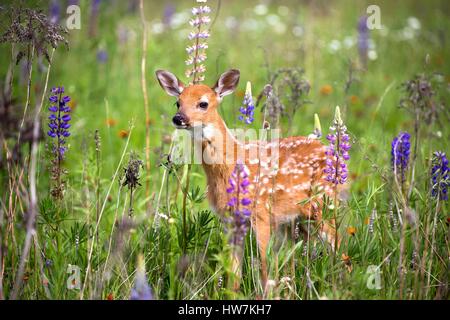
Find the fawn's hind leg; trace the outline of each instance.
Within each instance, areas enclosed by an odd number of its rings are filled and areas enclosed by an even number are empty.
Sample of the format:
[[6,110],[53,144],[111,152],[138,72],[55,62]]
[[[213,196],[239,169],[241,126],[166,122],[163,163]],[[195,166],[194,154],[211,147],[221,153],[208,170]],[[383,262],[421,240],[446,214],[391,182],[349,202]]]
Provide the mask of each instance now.
[[261,260],[261,267],[262,283],[264,290],[266,286],[268,277],[267,262],[267,248],[270,240],[271,232],[271,225],[269,219],[265,219],[260,217],[256,217],[252,222],[252,226],[256,235],[257,242],[260,254]]

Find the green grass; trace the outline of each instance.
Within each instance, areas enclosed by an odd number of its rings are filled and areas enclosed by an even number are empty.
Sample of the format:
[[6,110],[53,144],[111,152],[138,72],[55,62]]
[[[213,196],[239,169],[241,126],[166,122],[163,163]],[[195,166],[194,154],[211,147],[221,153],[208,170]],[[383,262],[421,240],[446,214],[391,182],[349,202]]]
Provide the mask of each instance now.
[[[80,267],[84,299],[105,299],[111,294],[114,299],[128,299],[133,286],[138,254],[144,255],[146,275],[157,299],[228,299],[232,298],[331,299],[399,299],[399,261],[402,256],[405,266],[402,298],[447,299],[449,246],[448,202],[442,202],[436,216],[435,251],[430,253],[431,231],[436,205],[429,195],[430,156],[436,149],[449,153],[448,117],[450,66],[446,58],[450,56],[448,6],[447,1],[401,1],[376,1],[381,9],[381,21],[388,31],[371,30],[370,36],[376,46],[377,60],[369,60],[367,70],[355,70],[355,79],[347,93],[344,89],[348,77],[349,61],[358,66],[357,21],[371,2],[335,1],[271,1],[266,15],[255,15],[256,1],[223,1],[209,41],[206,82],[212,85],[220,74],[231,67],[241,69],[241,82],[236,94],[225,98],[221,106],[221,114],[230,128],[240,127],[237,117],[246,81],[251,81],[256,96],[268,81],[266,63],[271,71],[284,67],[302,67],[311,86],[310,103],[301,107],[292,122],[292,135],[307,135],[313,131],[313,115],[318,112],[325,134],[332,121],[335,106],[340,104],[346,125],[354,140],[350,161],[351,183],[347,200],[339,208],[340,233],[343,237],[341,248],[335,253],[319,241],[301,242],[273,238],[269,254],[269,278],[277,283],[267,293],[262,290],[255,234],[251,231],[246,239],[240,291],[229,290],[232,279],[230,252],[222,225],[204,198],[206,180],[200,165],[192,166],[187,204],[187,224],[182,219],[182,187],[186,181],[186,167],[170,171],[163,184],[164,167],[158,165],[170,149],[164,138],[172,134],[171,118],[175,113],[174,99],[167,96],[159,86],[154,75],[156,69],[167,69],[184,79],[188,23],[158,33],[154,32],[163,14],[164,2],[145,2],[146,17],[150,24],[146,74],[150,108],[151,170],[142,172],[141,186],[134,192],[134,218],[121,222],[129,213],[129,192],[118,183],[132,149],[145,161],[145,117],[140,79],[142,28],[138,12],[129,12],[125,1],[102,3],[96,37],[88,37],[89,1],[81,0],[82,29],[69,31],[70,50],[59,47],[55,53],[48,87],[63,85],[75,103],[69,149],[63,165],[68,171],[64,201],[58,202],[50,199],[49,161],[44,142],[40,144],[37,171],[39,210],[36,233],[25,270],[26,276],[19,297],[23,299],[80,299],[80,290],[67,290],[68,264]],[[394,203],[393,212],[397,216],[398,194],[390,178],[390,142],[401,130],[413,133],[414,117],[398,105],[404,94],[400,85],[423,71],[428,74],[438,72],[444,76],[441,88],[436,88],[437,100],[448,106],[433,127],[423,123],[416,165],[416,184],[407,205],[417,213],[417,224],[392,227],[389,212],[390,203]],[[0,242],[3,246],[2,282],[4,299],[10,297],[25,238],[25,220],[28,204],[28,166],[0,167]],[[34,71],[31,110],[39,101],[46,74]],[[26,85],[19,82],[20,66],[15,66],[13,96],[23,105],[26,99]],[[12,46],[3,43],[0,47],[0,73],[2,81],[7,74]],[[419,19],[421,27],[413,39],[401,40],[400,35],[412,16]],[[381,289],[369,289],[367,269],[374,264],[381,270]],[[119,43],[116,32],[120,25],[132,33],[126,44]],[[411,265],[414,251],[420,264],[432,262],[428,288],[428,265],[423,271]],[[97,168],[94,135],[98,129],[101,140],[100,164]],[[191,2],[173,1],[177,13],[189,13]],[[160,201],[158,211],[171,218],[159,220],[158,228],[153,221],[158,197]],[[109,53],[105,64],[97,62],[96,53],[101,47]],[[378,212],[371,233],[366,222],[375,207]],[[329,50],[329,43],[338,39],[343,47],[334,53]],[[263,113],[257,109],[254,127],[261,128]],[[233,32],[226,27],[233,16],[240,26]],[[11,149],[14,141],[8,140],[2,147],[2,157]],[[327,84],[333,88],[329,95],[321,94],[321,88]],[[356,43],[348,48],[344,44],[345,37],[351,37]],[[297,26],[302,28],[303,34],[296,37],[291,31]],[[287,119],[281,119],[282,134],[287,133]],[[47,1],[35,1],[35,6],[47,9]],[[145,185],[148,178],[152,193],[146,198]],[[101,219],[96,230],[97,206],[101,208]],[[128,138],[119,137],[120,130],[130,131]],[[22,146],[26,164],[28,159],[28,146]],[[346,231],[349,226],[357,229],[353,236]],[[214,17],[218,1],[211,1]],[[285,33],[277,33],[280,24],[284,25]],[[402,238],[405,243],[404,253],[399,249]],[[347,266],[342,259],[342,253],[349,257]],[[86,280],[91,247],[90,272]]]

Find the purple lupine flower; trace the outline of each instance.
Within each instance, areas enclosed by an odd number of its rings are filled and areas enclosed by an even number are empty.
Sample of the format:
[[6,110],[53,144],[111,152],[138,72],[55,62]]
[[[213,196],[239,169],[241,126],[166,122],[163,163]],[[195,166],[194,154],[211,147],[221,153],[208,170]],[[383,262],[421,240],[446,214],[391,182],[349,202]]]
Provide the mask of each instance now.
[[153,300],[153,297],[151,289],[147,282],[147,278],[145,272],[144,258],[140,255],[138,258],[138,264],[136,272],[135,286],[131,291],[130,300]]
[[369,30],[367,24],[367,16],[363,16],[359,19],[357,28],[358,30],[358,48],[361,62],[365,68],[366,64],[367,66],[367,62],[369,43]]
[[45,261],[45,265],[48,269],[49,268],[53,266],[53,261],[50,259],[46,259]]
[[53,144],[53,153],[57,155],[59,161],[63,159],[66,151],[67,151],[66,138],[70,136],[70,132],[69,131],[71,118],[70,114],[71,110],[67,104],[70,100],[70,96],[64,95],[64,87],[56,87],[51,90],[52,95],[48,98],[52,105],[48,109],[51,113],[48,118],[49,120],[48,126],[49,128],[47,135],[53,139],[57,139]]
[[241,114],[238,119],[246,124],[251,124],[254,120],[254,112],[255,106],[253,100],[251,89],[251,83],[247,82],[246,92],[245,93],[243,102],[243,106],[241,106],[239,110]]
[[100,7],[101,0],[91,0],[91,4],[89,20],[89,34],[92,38],[96,35],[97,31],[98,18]]
[[[210,35],[208,30],[203,30],[202,28],[210,23],[210,18],[207,14],[211,12],[210,6],[202,5],[198,7],[193,7],[192,12],[193,18],[188,22],[195,30],[189,33],[188,39],[194,42],[192,45],[187,47],[186,50],[188,54],[188,58],[185,62],[187,66],[189,66],[185,73],[186,77],[192,78],[192,83],[196,84],[204,80],[204,73],[206,69],[203,63],[207,58],[206,53],[208,46],[206,42]],[[208,0],[197,0],[198,3],[204,3]]]
[[101,1],[102,0],[92,0],[91,3],[91,13],[94,14],[98,14]]
[[347,129],[341,118],[339,107],[337,105],[333,125],[329,128],[333,133],[328,134],[326,138],[330,143],[325,153],[327,157],[326,162],[326,168],[323,170],[326,175],[325,180],[334,184],[343,184],[347,181],[348,175],[347,162],[350,158],[348,151],[351,149],[349,135],[346,133]]
[[392,168],[395,174],[400,177],[400,180],[402,184],[406,181],[406,173],[408,168],[410,152],[410,134],[406,132],[400,132],[398,136],[394,138],[391,144],[391,162]]
[[238,162],[235,167],[229,179],[229,186],[225,191],[232,196],[231,197],[228,203],[231,215],[227,220],[229,228],[228,230],[231,234],[230,243],[236,246],[241,246],[248,231],[248,223],[251,213],[248,207],[252,202],[252,200],[246,196],[248,193],[248,189],[250,185],[249,174],[248,168],[242,163]]
[[97,53],[96,57],[98,62],[102,64],[106,63],[108,59],[108,54],[106,50],[105,49],[101,49],[97,51]]
[[176,12],[176,9],[173,3],[168,3],[170,4],[165,5],[164,9],[163,18],[163,24],[167,27],[169,27],[171,25],[173,17]]
[[54,24],[55,24],[59,23],[60,17],[60,11],[61,9],[60,0],[52,0],[50,3],[49,12],[50,22]]
[[437,198],[440,200],[448,200],[448,187],[450,184],[448,163],[449,163],[445,153],[440,151],[436,151],[438,152],[434,152],[432,161],[433,165],[431,171],[432,193],[432,197]]

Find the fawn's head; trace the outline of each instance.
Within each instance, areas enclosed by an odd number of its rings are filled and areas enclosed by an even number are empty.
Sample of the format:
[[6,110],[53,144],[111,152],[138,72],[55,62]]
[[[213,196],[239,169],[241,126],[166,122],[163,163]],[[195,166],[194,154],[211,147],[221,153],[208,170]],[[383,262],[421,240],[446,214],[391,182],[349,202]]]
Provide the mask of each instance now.
[[185,87],[183,83],[174,75],[168,71],[160,70],[156,71],[157,78],[161,86],[168,94],[177,98],[176,103],[178,110],[172,120],[173,124],[180,129],[192,129],[192,127],[199,125],[205,126],[215,122],[219,116],[217,109],[223,97],[232,93],[236,88],[239,82],[240,73],[239,70],[231,69],[221,75],[213,87],[201,84],[196,84]]

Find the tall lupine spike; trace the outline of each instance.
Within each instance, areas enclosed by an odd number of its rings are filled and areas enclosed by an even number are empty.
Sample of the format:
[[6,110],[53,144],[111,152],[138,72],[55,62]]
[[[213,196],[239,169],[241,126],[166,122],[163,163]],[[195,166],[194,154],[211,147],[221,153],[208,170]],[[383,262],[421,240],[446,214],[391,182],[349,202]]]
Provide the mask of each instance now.
[[238,119],[246,124],[251,124],[254,120],[254,112],[255,106],[253,100],[251,88],[251,83],[252,82],[248,81],[246,87],[246,89],[243,102],[243,106],[240,107],[240,112],[241,114]]
[[153,297],[151,289],[147,282],[147,278],[145,272],[145,265],[143,256],[140,254],[138,257],[136,275],[134,288],[131,291],[130,300],[153,300]]
[[406,180],[406,173],[408,169],[410,152],[410,134],[406,132],[400,132],[398,136],[394,138],[391,144],[391,161],[392,169],[395,175],[401,178],[399,179],[402,185]]
[[66,150],[67,152],[66,138],[70,136],[70,132],[69,131],[71,118],[70,114],[71,110],[67,104],[70,100],[70,96],[64,96],[64,87],[56,87],[51,90],[52,94],[49,98],[49,100],[52,104],[48,110],[52,113],[48,116],[49,121],[48,125],[50,130],[46,134],[57,141],[53,143],[53,153],[57,156],[59,161],[63,160]]
[[322,132],[321,125],[319,117],[317,113],[315,113],[314,116],[314,129],[312,134],[308,135],[308,138],[313,139],[320,139],[322,136]]
[[246,234],[248,229],[248,224],[251,212],[248,207],[253,201],[246,196],[250,185],[249,172],[248,168],[242,163],[238,162],[235,167],[229,179],[229,188],[227,188],[226,192],[231,195],[228,205],[231,215],[228,220],[228,230],[231,235],[230,240],[230,244],[237,246],[242,246]]
[[448,187],[450,184],[448,163],[449,163],[445,153],[440,151],[438,151],[433,153],[432,163],[433,165],[431,171],[432,195],[432,197],[436,198],[440,200],[448,200]]
[[89,20],[89,34],[92,38],[93,37],[97,34],[98,22],[98,17],[100,10],[100,6],[101,0],[91,0],[91,4]]
[[333,132],[327,135],[327,139],[330,143],[330,144],[325,153],[327,155],[326,166],[323,172],[327,174],[325,179],[330,182],[336,185],[339,184],[343,184],[347,181],[348,171],[346,162],[350,159],[348,151],[351,149],[349,135],[346,133],[347,129],[342,120],[339,107],[337,105],[333,124],[329,129]]
[[[193,18],[189,22],[192,27],[194,27],[194,31],[190,32],[188,36],[188,39],[193,41],[193,45],[187,46],[186,50],[188,57],[185,62],[187,66],[191,66],[186,71],[185,76],[192,79],[192,83],[196,84],[203,81],[204,77],[203,73],[207,70],[203,63],[207,60],[206,50],[208,46],[206,42],[210,35],[208,30],[203,30],[202,28],[210,23],[210,18],[208,15],[211,11],[210,7],[206,5],[200,5],[192,9]],[[196,0],[197,3],[206,3],[208,0]]]
[[367,26],[367,16],[363,16],[359,19],[357,28],[358,32],[358,49],[361,63],[364,68],[368,67],[367,66],[368,51],[369,45],[369,30]]
[[56,87],[51,90],[51,94],[49,100],[51,104],[49,108],[50,114],[48,117],[49,121],[48,125],[49,129],[47,135],[52,139],[51,148],[51,179],[53,180],[54,184],[51,191],[52,196],[57,199],[62,199],[64,191],[65,185],[63,177],[66,172],[62,167],[62,160],[64,160],[67,149],[66,139],[71,135],[69,131],[71,118],[70,114],[71,110],[67,104],[70,100],[70,96],[64,95],[64,87]]
[[60,0],[52,0],[50,3],[49,9],[49,13],[50,21],[51,23],[55,24],[59,23],[60,18],[60,14],[61,6]]

